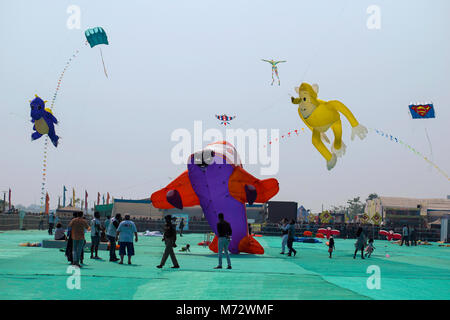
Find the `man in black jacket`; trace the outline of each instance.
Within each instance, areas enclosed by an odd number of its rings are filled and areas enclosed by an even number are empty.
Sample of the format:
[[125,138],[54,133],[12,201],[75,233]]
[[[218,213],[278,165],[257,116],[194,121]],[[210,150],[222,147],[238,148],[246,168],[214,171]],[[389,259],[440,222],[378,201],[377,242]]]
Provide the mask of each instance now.
[[173,264],[172,268],[179,268],[179,264],[178,263],[175,255],[173,249],[176,245],[175,243],[176,241],[176,229],[174,225],[172,223],[172,219],[171,215],[166,215],[165,218],[166,223],[164,229],[164,233],[162,241],[165,241],[165,249],[160,265],[157,266],[157,268],[162,268],[164,265],[169,255],[170,255]]
[[218,216],[219,221],[217,224],[218,246],[218,254],[219,262],[218,266],[213,269],[221,269],[222,267],[222,251],[224,251],[226,256],[228,265],[227,269],[232,269],[228,249],[230,237],[232,234],[232,230],[230,225],[226,220],[225,222],[223,213],[219,213]]

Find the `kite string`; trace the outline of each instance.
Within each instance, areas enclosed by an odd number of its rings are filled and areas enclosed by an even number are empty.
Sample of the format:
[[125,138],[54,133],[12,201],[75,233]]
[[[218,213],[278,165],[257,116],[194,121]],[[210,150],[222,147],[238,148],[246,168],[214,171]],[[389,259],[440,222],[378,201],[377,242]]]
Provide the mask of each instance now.
[[103,66],[104,72],[106,77],[108,78],[108,77],[104,61],[101,48],[99,46],[101,58]]
[[[324,37],[321,37],[320,43],[319,45],[315,46],[315,50],[308,63],[304,73],[303,74],[301,78],[303,80],[299,81],[302,82],[310,68],[313,62],[313,61],[318,60],[318,57],[321,51],[322,52],[325,50],[319,50],[321,49],[321,45],[320,44],[325,43],[329,42],[328,41],[326,42],[324,41]],[[348,4],[348,1],[346,1],[340,12],[337,17],[338,18],[336,23],[334,27],[330,27],[330,30],[325,34],[328,35],[333,33],[330,31],[337,30],[338,25],[341,21],[340,17],[341,17],[345,10]]]
[[429,144],[430,152],[431,159],[433,160],[433,154],[431,141],[428,134],[427,128],[425,126],[425,131],[427,139]]
[[415,154],[420,156],[431,165],[437,169],[439,173],[440,173],[450,181],[450,178],[446,172],[438,166],[432,161],[428,159],[428,158],[418,151],[415,150],[412,146],[405,142],[390,134],[384,133],[383,131],[376,129],[372,128],[368,128],[373,131],[374,131],[381,136],[388,138],[390,137],[390,140],[402,144],[409,149]]
[[[450,178],[446,172],[438,166],[432,161],[428,159],[428,158],[418,151],[417,151],[411,146],[405,142],[396,137],[389,134],[385,133],[380,130],[372,128],[369,127],[369,129],[384,137],[385,136],[391,140],[396,142],[402,144],[409,149],[415,154],[420,156],[431,165],[437,169],[440,173],[450,181]],[[302,129],[289,130],[287,134],[282,135],[280,139],[276,138],[273,140],[276,142],[286,137],[290,138],[292,133],[296,133],[297,137],[299,134],[299,132],[304,132],[304,128],[300,128]],[[268,144],[270,145],[274,142],[270,140]],[[264,148],[267,146],[265,145],[262,147]]]

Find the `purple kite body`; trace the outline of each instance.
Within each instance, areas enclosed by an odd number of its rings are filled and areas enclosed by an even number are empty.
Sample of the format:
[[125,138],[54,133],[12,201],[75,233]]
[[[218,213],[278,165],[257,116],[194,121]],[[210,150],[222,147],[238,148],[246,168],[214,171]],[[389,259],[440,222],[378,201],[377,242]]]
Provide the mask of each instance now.
[[248,235],[248,228],[245,204],[238,201],[231,196],[228,188],[228,184],[230,177],[234,171],[234,166],[231,164],[216,164],[224,162],[222,156],[216,155],[213,163],[204,168],[202,168],[193,163],[193,157],[191,158],[192,162],[188,166],[188,173],[192,186],[200,201],[200,205],[209,224],[214,233],[217,234],[218,213],[223,213],[226,221],[230,223],[232,230],[232,239],[229,245],[229,251],[232,253],[239,253],[238,247],[241,240]]

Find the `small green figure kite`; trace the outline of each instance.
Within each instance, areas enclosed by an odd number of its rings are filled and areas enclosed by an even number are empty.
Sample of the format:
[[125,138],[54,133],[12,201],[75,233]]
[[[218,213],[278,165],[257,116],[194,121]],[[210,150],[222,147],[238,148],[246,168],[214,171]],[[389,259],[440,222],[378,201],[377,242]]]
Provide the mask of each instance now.
[[287,61],[278,61],[270,60],[260,59],[263,61],[270,63],[272,66],[272,82],[271,84],[272,86],[275,80],[274,77],[274,72],[278,79],[278,83],[280,86],[280,81],[278,73],[277,64],[282,63]]

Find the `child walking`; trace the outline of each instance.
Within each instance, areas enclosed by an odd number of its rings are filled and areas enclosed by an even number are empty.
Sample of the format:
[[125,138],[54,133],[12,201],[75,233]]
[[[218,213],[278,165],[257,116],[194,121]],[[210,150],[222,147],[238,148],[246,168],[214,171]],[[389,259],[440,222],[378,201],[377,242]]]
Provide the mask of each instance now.
[[370,258],[372,252],[374,251],[375,247],[373,246],[374,240],[375,239],[371,238],[370,237],[368,245],[366,249],[366,252],[365,256],[369,258]]
[[332,254],[333,250],[335,250],[334,242],[334,238],[331,236],[328,243],[329,248],[328,250],[329,254],[329,258],[332,258]]

